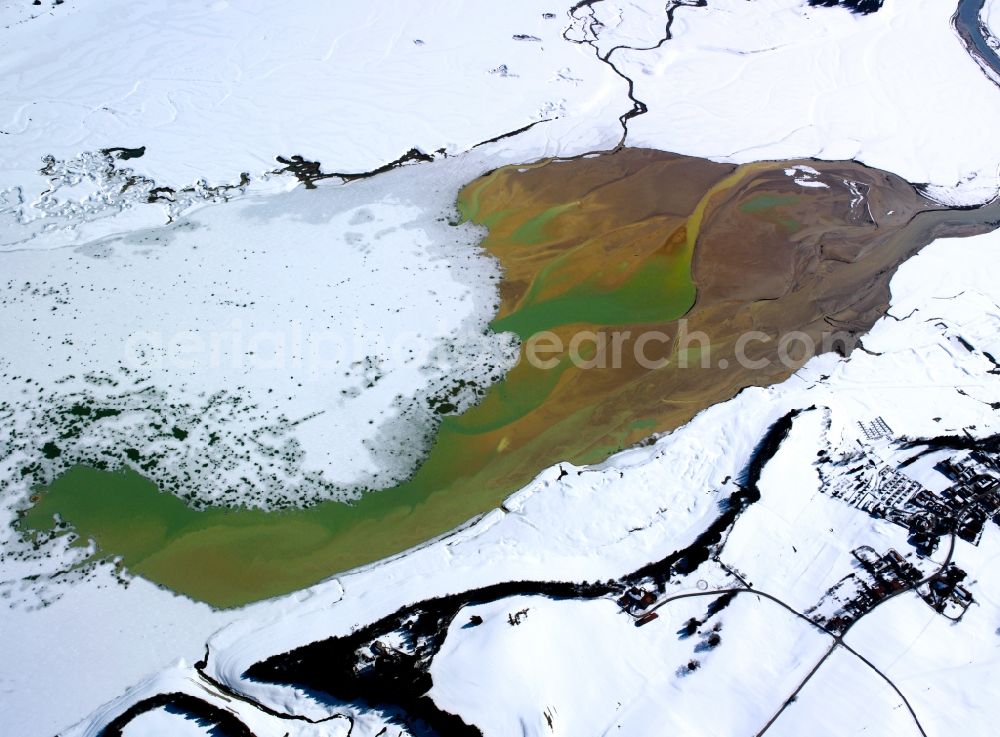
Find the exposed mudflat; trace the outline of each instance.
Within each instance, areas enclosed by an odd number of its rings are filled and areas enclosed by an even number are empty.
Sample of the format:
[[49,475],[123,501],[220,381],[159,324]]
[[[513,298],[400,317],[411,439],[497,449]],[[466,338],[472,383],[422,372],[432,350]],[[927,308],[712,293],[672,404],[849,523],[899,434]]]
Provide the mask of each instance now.
[[[568,360],[570,352],[544,355],[560,359],[559,369],[535,370],[522,361],[509,380],[528,386],[551,384],[538,407],[495,431],[509,457],[519,452],[542,467],[560,458],[593,462],[618,447],[678,426],[703,408],[734,395],[740,388],[782,380],[800,365],[805,345],[845,352],[886,311],[889,281],[896,266],[928,242],[932,223],[939,234],[966,232],[901,178],[851,162],[763,162],[736,167],[654,151],[626,149],[606,156],[497,171],[468,186],[461,197],[467,215],[491,229],[484,245],[499,258],[504,269],[503,304],[494,328],[514,330],[525,340],[538,330],[552,330],[567,347],[580,331],[594,331],[600,337],[580,342],[581,352],[593,351],[583,368]],[[484,413],[486,404],[467,413],[470,418]],[[559,370],[557,382],[547,376]]]

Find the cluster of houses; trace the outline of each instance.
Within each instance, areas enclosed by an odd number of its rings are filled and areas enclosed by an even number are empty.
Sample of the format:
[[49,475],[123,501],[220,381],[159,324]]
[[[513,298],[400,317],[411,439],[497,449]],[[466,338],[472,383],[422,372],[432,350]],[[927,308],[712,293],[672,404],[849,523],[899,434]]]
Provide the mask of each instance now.
[[892,549],[881,555],[869,546],[861,546],[851,552],[858,563],[858,570],[842,579],[826,593],[820,603],[807,612],[814,621],[832,632],[842,634],[858,619],[883,601],[903,591],[916,590],[920,597],[937,612],[955,621],[959,621],[974,600],[972,594],[961,584],[967,576],[965,572],[953,564],[933,575],[926,574],[907,557]]
[[[972,544],[978,544],[986,524],[992,520],[1000,523],[1000,466],[990,455],[979,450],[958,451],[934,467],[950,483],[945,489],[932,491],[891,465],[880,465],[877,452],[869,454],[862,466],[847,473],[841,481],[827,489],[828,493],[876,517],[882,518],[906,528],[910,534],[910,541],[924,556],[933,552],[942,537],[952,533]],[[861,445],[869,451],[877,448],[880,441],[892,441],[891,428],[879,417],[868,423],[857,423],[866,442]],[[872,476],[862,470],[865,465],[879,468]]]
[[961,584],[967,577],[966,572],[953,564],[949,564],[940,574],[923,585],[918,590],[920,595],[936,612],[956,622],[961,620],[965,613],[974,601],[971,592]]
[[902,591],[915,588],[924,576],[920,569],[894,549],[880,555],[870,546],[862,546],[851,552],[859,564],[858,570],[842,579],[826,593],[820,603],[807,612],[816,623],[833,632],[842,633],[855,621],[884,600]]
[[631,587],[616,601],[623,611],[635,617],[635,626],[640,627],[658,618],[657,613],[645,611],[657,601],[654,594],[642,588],[636,587]]
[[952,483],[949,487],[939,492],[934,492],[919,486],[911,493],[891,506],[884,504],[872,509],[874,513],[908,529],[913,544],[925,554],[934,550],[943,536],[953,533],[971,544],[977,545],[988,521],[1000,521],[1000,472],[992,458],[978,451],[969,451],[961,456],[946,459],[936,465],[936,469]]

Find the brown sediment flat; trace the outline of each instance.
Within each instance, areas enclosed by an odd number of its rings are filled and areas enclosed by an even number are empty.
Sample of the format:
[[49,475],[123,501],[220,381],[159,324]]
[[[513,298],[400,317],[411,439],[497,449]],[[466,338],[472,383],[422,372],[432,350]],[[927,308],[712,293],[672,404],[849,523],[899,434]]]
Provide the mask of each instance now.
[[[700,410],[731,397],[746,386],[770,384],[788,377],[801,362],[780,359],[781,338],[795,332],[819,346],[847,352],[887,309],[888,283],[897,266],[933,238],[916,215],[941,210],[900,177],[852,162],[783,161],[734,166],[654,151],[628,149],[597,157],[494,172],[462,193],[469,217],[491,228],[485,244],[502,262],[506,276],[496,329],[514,329],[529,338],[516,318],[526,310],[526,295],[543,303],[587,283],[617,290],[633,317],[610,310],[605,317],[550,326],[530,323],[527,327],[550,329],[566,342],[579,330],[603,332],[610,350],[613,332],[632,332],[616,367],[566,368],[542,405],[503,429],[505,451],[517,454],[534,470],[557,460],[594,461],[651,433],[679,427]],[[697,291],[691,308],[669,318],[669,305],[653,305],[649,316],[629,298],[625,275],[636,273],[654,257],[682,252],[689,248],[689,277]],[[651,369],[640,365],[633,351],[635,337],[653,330],[672,339],[647,343],[646,357],[668,359],[667,367]],[[785,171],[801,163],[820,173],[804,177],[828,186],[802,186]],[[570,207],[524,237],[526,223],[569,202]],[[754,363],[738,360],[737,341],[750,331],[760,331],[741,354]],[[792,359],[803,358],[801,339],[784,346]],[[663,291],[684,291],[684,285],[677,279],[662,282]],[[678,331],[707,336],[682,345]],[[655,295],[641,294],[642,299],[655,303]],[[937,236],[948,229],[939,222]]]

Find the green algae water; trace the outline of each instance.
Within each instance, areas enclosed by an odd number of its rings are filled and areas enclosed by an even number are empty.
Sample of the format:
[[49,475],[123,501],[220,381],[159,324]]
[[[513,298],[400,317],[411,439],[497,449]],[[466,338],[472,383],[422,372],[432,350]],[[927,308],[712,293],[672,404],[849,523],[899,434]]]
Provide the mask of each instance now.
[[[679,318],[694,304],[695,288],[690,278],[690,260],[667,256],[656,256],[648,260],[622,285],[612,292],[602,291],[599,286],[599,273],[576,285],[557,297],[535,300],[532,295],[515,313],[494,321],[492,328],[499,332],[514,332],[523,340],[537,333],[568,325],[581,323],[606,327],[619,327],[632,324],[660,322]],[[537,284],[539,289],[550,274],[546,274]]]

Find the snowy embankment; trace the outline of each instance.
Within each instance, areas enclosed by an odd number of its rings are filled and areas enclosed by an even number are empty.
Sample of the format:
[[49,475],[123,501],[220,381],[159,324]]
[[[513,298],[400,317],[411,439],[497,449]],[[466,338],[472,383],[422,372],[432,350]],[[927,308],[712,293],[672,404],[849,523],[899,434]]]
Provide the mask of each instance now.
[[981,19],[986,30],[989,44],[1000,53],[1000,0],[986,0],[981,15]]
[[[600,580],[621,575],[685,546],[718,514],[718,504],[733,489],[725,477],[738,474],[767,427],[789,409],[806,409],[760,479],[761,499],[742,515],[721,554],[721,562],[796,609],[819,603],[832,583],[856,569],[850,550],[859,545],[907,550],[904,531],[819,492],[816,474],[817,451],[855,448],[862,435],[858,425],[881,416],[897,436],[920,437],[967,432],[976,438],[1000,431],[991,403],[1000,400],[1000,386],[984,341],[1000,324],[1000,234],[937,241],[901,268],[893,283],[892,317],[883,319],[848,360],[822,355],[781,385],[745,391],[733,400],[704,411],[688,425],[645,448],[630,450],[595,468],[554,467],[486,518],[454,535],[389,561],[344,575],[300,594],[251,607],[245,618],[211,639],[207,674],[275,711],[318,720],[358,709],[322,703],[299,689],[247,681],[242,674],[255,662],[377,619],[408,603],[505,580]],[[493,734],[548,733],[546,714],[559,726],[557,734],[581,734],[572,727],[593,718],[608,727],[657,723],[667,717],[684,734],[710,716],[747,721],[718,727],[751,732],[776,711],[833,640],[780,614],[781,609],[747,593],[706,624],[703,640],[718,621],[722,640],[718,647],[679,642],[675,633],[699,608],[679,602],[659,609],[660,619],[637,631],[607,602],[500,601],[473,611],[493,624],[464,629],[457,618],[433,667],[435,699]],[[892,610],[919,623],[928,607],[912,594],[887,604],[849,636],[848,644],[886,668],[919,716],[976,734],[1000,717],[989,703],[977,701],[977,710],[946,710],[910,674],[932,672],[942,654],[931,627],[908,638],[911,662],[903,666],[890,663],[891,639],[874,646],[864,634]],[[839,650],[802,691],[803,703],[812,703],[832,671],[851,679],[834,694],[840,700],[864,699],[878,724],[902,724],[900,696],[855,654]],[[999,535],[990,526],[977,548],[959,540],[954,558],[983,584],[973,584],[978,604],[952,631],[996,629],[1000,614],[984,575]],[[729,588],[740,583],[713,564],[672,582],[667,594]],[[101,712],[109,715],[168,686],[153,680]],[[824,711],[818,718],[830,734],[847,728],[853,711]],[[773,726],[777,733],[792,734],[803,713],[798,707],[787,710]],[[975,691],[976,667],[949,673],[956,690]],[[978,635],[966,646],[950,650],[946,657],[986,662],[974,646]],[[510,628],[505,614],[528,607],[523,625]],[[502,708],[476,695],[511,691]],[[487,667],[476,655],[496,651],[506,655]],[[750,667],[762,669],[749,683],[737,677]],[[587,690],[607,677],[609,685],[586,697]],[[706,709],[710,693],[727,707]],[[608,696],[620,677],[621,697]],[[633,676],[652,686],[627,686]],[[692,671],[686,664],[692,656],[700,662]],[[83,725],[70,734],[89,734]]]

